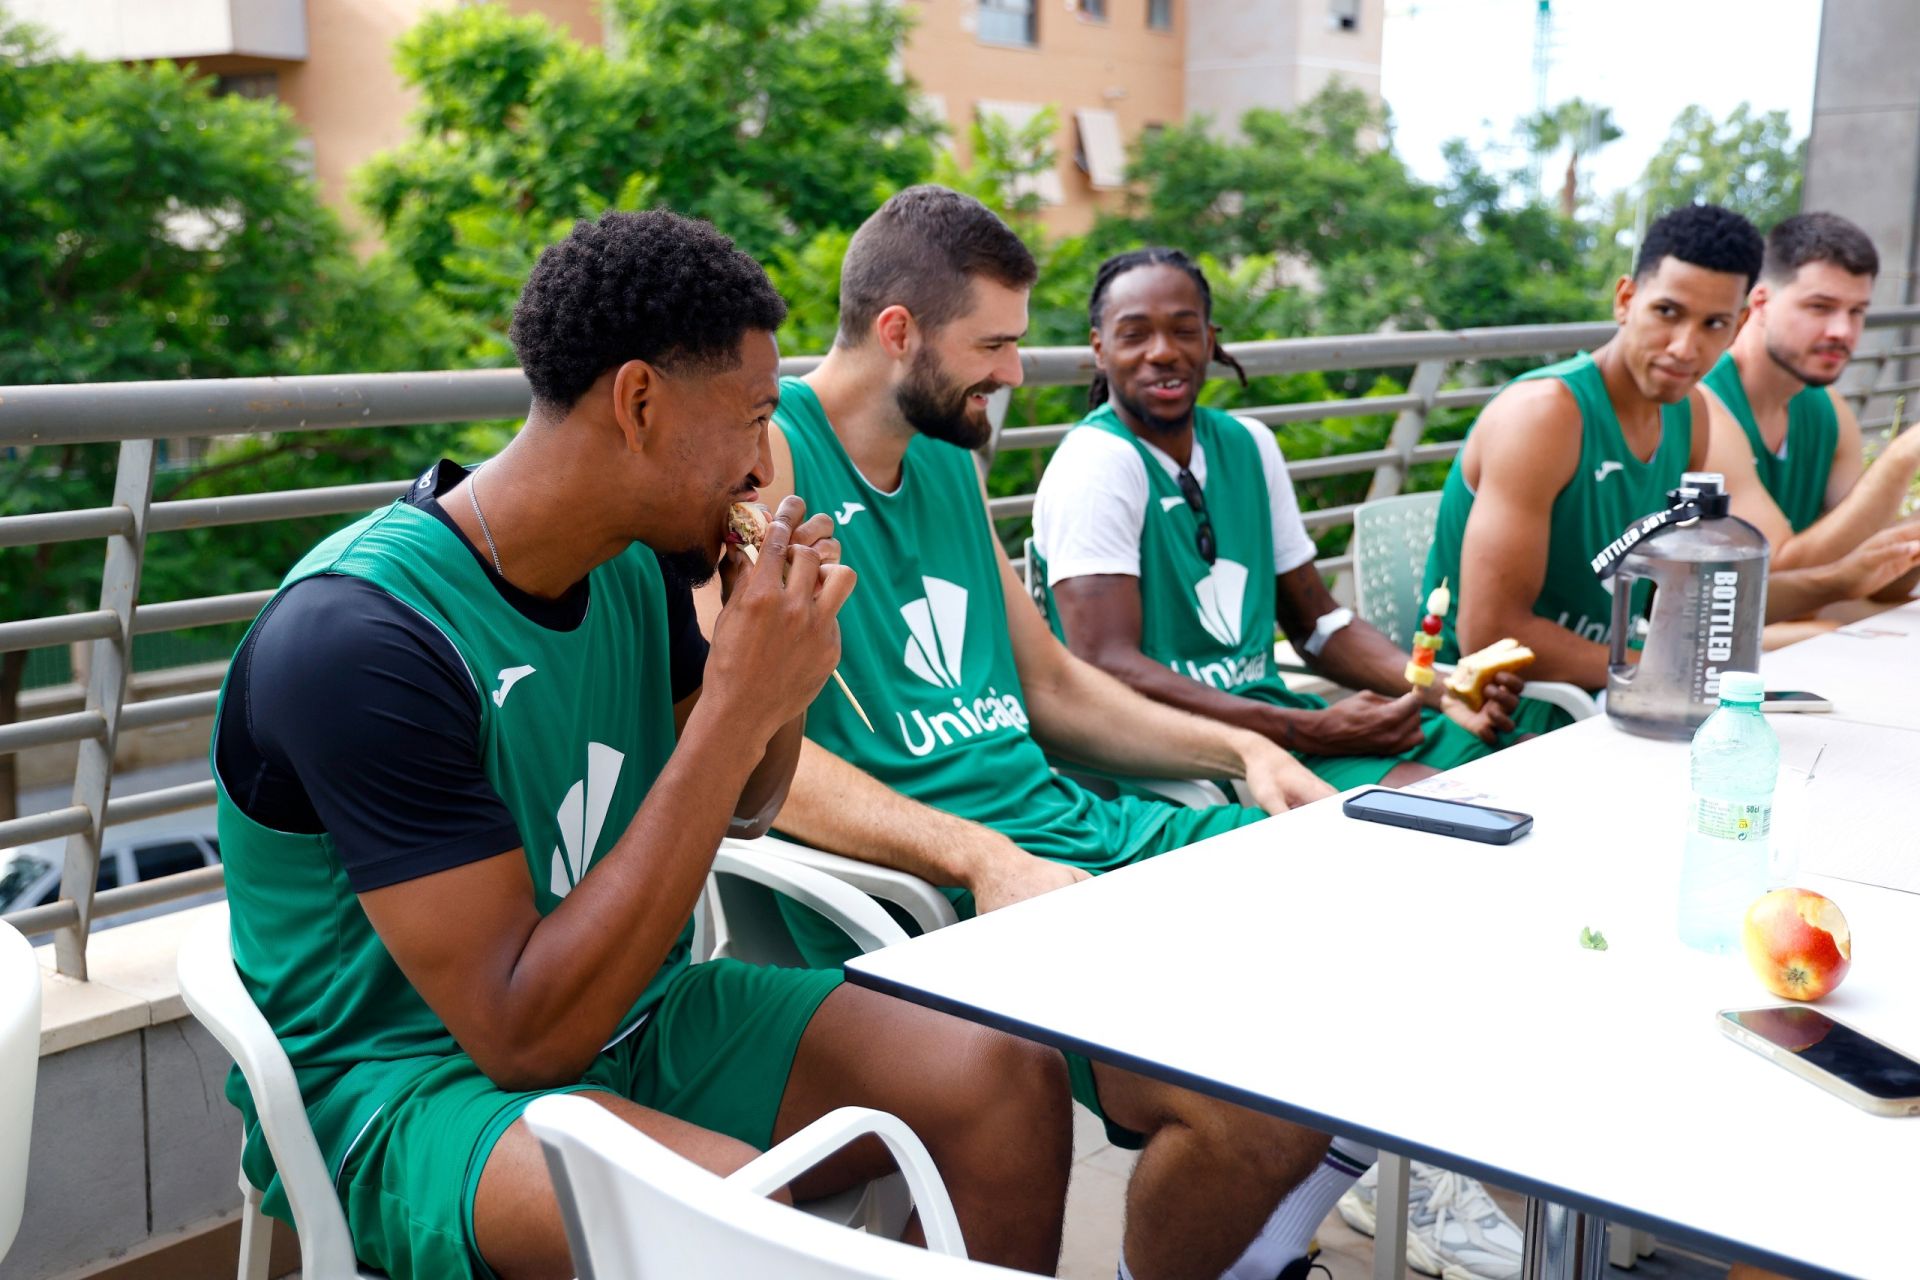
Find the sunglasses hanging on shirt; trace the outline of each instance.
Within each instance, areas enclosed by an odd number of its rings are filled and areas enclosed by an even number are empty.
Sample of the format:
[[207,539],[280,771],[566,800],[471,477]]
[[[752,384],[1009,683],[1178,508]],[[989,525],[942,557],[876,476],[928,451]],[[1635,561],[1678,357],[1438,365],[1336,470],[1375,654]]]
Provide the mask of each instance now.
[[1210,565],[1215,563],[1217,552],[1214,534],[1200,484],[1187,468],[1181,467],[1177,475],[1177,483],[1187,504],[1197,517],[1196,548],[1200,556]]

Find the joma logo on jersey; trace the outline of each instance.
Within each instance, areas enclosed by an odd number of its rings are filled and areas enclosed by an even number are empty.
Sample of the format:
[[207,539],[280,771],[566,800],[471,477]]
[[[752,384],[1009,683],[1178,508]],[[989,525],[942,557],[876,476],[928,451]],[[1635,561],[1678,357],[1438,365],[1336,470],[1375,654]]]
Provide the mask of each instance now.
[[[968,592],[961,586],[938,578],[922,577],[925,596],[900,608],[909,633],[902,656],[908,670],[936,689],[959,691],[963,686],[963,661]],[[896,712],[904,746],[915,757],[925,757],[937,747],[1004,729],[1026,733],[1029,721],[1019,699],[989,687],[985,695],[969,701],[958,695],[950,698],[952,710],[925,711],[915,708],[909,717]]]
[[554,896],[564,898],[587,872],[602,832],[624,761],[624,753],[603,744],[591,741],[587,747],[587,776],[570,787],[556,813],[561,843],[553,849],[549,887]]

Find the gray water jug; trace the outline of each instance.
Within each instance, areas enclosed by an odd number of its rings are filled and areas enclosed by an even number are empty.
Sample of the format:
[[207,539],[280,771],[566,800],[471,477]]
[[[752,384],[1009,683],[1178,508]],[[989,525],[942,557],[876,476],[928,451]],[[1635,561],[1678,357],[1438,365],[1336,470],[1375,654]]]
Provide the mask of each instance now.
[[[1606,710],[1616,727],[1647,736],[1685,740],[1716,709],[1722,672],[1759,670],[1769,547],[1759,530],[1731,514],[1721,474],[1689,472],[1668,496],[1668,510],[1644,517],[1594,559],[1594,570],[1612,581],[1613,608]],[[1637,662],[1629,658],[1629,644],[1638,643]]]

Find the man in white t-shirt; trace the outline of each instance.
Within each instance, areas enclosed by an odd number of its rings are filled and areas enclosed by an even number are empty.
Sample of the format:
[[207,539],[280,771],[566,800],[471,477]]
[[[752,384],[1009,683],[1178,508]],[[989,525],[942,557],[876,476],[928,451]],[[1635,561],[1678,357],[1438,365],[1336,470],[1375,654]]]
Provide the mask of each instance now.
[[[1284,460],[1270,428],[1196,404],[1210,359],[1227,360],[1208,317],[1210,298],[1199,270],[1172,250],[1145,250],[1114,259],[1102,269],[1091,310],[1093,347],[1100,370],[1089,415],[1061,442],[1040,483],[1033,520],[1037,597],[1072,650],[1150,697],[1262,733],[1294,753],[1333,786],[1401,785],[1486,753],[1511,726],[1520,681],[1499,677],[1477,712],[1435,687],[1413,691],[1405,676],[1409,653],[1336,603],[1319,574]],[[1271,649],[1276,622],[1309,668],[1358,693],[1334,703],[1289,690],[1274,668]]]
[[[1033,574],[1038,601],[1074,652],[1156,700],[1265,733],[1339,789],[1380,782],[1395,786],[1486,752],[1511,723],[1520,681],[1511,675],[1497,676],[1477,714],[1433,689],[1411,693],[1404,675],[1409,654],[1335,602],[1319,575],[1287,469],[1271,430],[1257,422],[1196,405],[1210,360],[1239,367],[1218,344],[1205,277],[1184,255],[1170,249],[1146,249],[1108,260],[1098,274],[1089,313],[1097,374],[1089,414],[1062,442],[1041,478],[1034,516]],[[1417,1269],[1457,1280],[1518,1280],[1521,1263],[1521,1233],[1476,1180],[1417,1163],[1409,1193],[1408,1259]],[[1358,692],[1333,704],[1288,690],[1274,669],[1272,650],[1276,622],[1313,669]],[[1313,1186],[1356,1229],[1373,1232],[1376,1173],[1370,1169],[1353,1185],[1322,1176]]]

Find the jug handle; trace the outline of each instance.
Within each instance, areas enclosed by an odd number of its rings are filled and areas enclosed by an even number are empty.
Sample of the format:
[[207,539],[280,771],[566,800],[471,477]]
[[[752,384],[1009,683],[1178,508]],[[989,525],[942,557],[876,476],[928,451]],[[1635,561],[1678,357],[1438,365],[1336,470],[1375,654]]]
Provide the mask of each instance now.
[[1630,627],[1629,615],[1632,595],[1632,584],[1644,577],[1623,566],[1615,570],[1611,577],[1612,591],[1612,619],[1610,631],[1608,668],[1609,676],[1625,683],[1631,682],[1638,669],[1638,664],[1627,661],[1626,642]]

